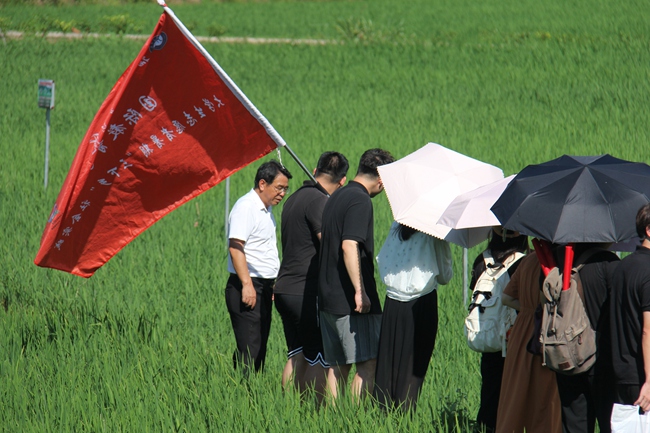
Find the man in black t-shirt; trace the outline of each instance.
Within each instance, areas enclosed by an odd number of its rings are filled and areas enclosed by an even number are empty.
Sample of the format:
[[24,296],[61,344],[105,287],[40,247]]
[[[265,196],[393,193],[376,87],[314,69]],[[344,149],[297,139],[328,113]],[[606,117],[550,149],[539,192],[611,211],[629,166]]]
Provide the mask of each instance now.
[[636,231],[643,242],[634,253],[624,258],[620,263],[614,274],[611,298],[611,351],[615,385],[615,403],[611,420],[631,409],[624,406],[639,406],[641,411],[650,411],[650,327],[650,204],[646,204],[638,211],[636,219]]
[[352,364],[356,364],[356,372],[351,387],[354,394],[359,397],[364,390],[371,393],[373,388],[381,320],[381,307],[374,278],[374,251],[373,210],[371,198],[383,191],[383,185],[376,167],[395,161],[390,153],[381,149],[370,149],[362,155],[355,178],[328,200],[323,213],[319,277],[319,298],[320,322],[326,361],[331,365],[328,375],[328,388],[334,399],[339,395],[339,382],[343,386],[347,381]]
[[328,197],[345,183],[349,164],[345,156],[337,152],[325,152],[320,157],[314,175],[317,182],[305,181],[302,187],[288,198],[283,208],[281,222],[281,234],[283,257],[274,289],[275,305],[282,319],[288,352],[288,360],[282,373],[282,384],[284,389],[292,378],[295,384],[301,392],[312,386],[317,392],[317,397],[321,398],[326,389],[326,372],[329,365],[324,361],[321,335],[318,325],[317,287],[318,283],[318,256],[320,247],[322,212]]

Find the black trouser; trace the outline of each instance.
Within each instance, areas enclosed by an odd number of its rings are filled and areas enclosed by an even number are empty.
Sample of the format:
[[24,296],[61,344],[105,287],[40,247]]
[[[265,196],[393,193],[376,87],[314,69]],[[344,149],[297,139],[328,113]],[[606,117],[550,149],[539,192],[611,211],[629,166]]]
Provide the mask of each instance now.
[[253,309],[242,303],[242,283],[235,274],[231,274],[225,290],[226,305],[229,313],[237,345],[233,358],[234,367],[242,366],[246,375],[252,366],[256,371],[260,371],[263,367],[265,359],[272,317],[272,298],[274,279],[251,278],[257,295],[255,307]]
[[611,431],[610,421],[613,402],[613,390],[609,382],[612,378],[605,376],[593,376],[593,367],[590,371],[573,376],[560,374],[556,374],[561,406],[563,433],[593,433],[595,429],[595,423],[597,419],[601,433],[607,433]]
[[498,352],[481,354],[481,376],[482,378],[480,407],[477,416],[477,422],[480,427],[484,427],[488,433],[496,429],[496,423],[499,399],[505,359],[502,355],[501,351]]

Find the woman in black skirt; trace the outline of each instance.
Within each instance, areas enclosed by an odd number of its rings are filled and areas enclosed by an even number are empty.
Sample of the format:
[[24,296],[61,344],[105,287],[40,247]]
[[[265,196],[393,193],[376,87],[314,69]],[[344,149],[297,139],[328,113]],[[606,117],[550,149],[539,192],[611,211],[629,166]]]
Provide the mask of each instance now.
[[434,348],[438,325],[437,286],[447,284],[452,277],[453,271],[450,245],[446,242],[397,223],[393,223],[390,233],[377,258],[380,275],[387,287],[387,295],[384,306],[376,371],[374,394],[383,407],[388,408],[414,409]]

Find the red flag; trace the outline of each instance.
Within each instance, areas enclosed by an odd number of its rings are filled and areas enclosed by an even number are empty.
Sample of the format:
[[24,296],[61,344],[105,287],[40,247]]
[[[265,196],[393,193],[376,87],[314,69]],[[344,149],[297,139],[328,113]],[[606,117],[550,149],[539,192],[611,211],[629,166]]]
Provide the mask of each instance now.
[[138,56],[119,79],[100,108],[82,141],[45,227],[35,264],[60,270],[84,277],[89,277],[129,242],[170,211],[210,188],[241,168],[267,154],[284,142],[217,65],[213,65],[180,29],[166,11]]

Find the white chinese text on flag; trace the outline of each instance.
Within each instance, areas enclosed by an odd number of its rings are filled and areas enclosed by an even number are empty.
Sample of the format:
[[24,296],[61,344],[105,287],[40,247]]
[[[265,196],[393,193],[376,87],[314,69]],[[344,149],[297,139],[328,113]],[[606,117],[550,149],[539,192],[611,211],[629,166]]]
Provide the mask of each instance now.
[[172,210],[215,185],[236,171],[267,154],[278,146],[261,122],[231,89],[224,78],[194,44],[182,32],[169,14],[163,13],[153,33],[134,61],[119,79],[100,108],[81,143],[46,225],[35,261],[38,266],[53,268],[87,278],[139,234]]

